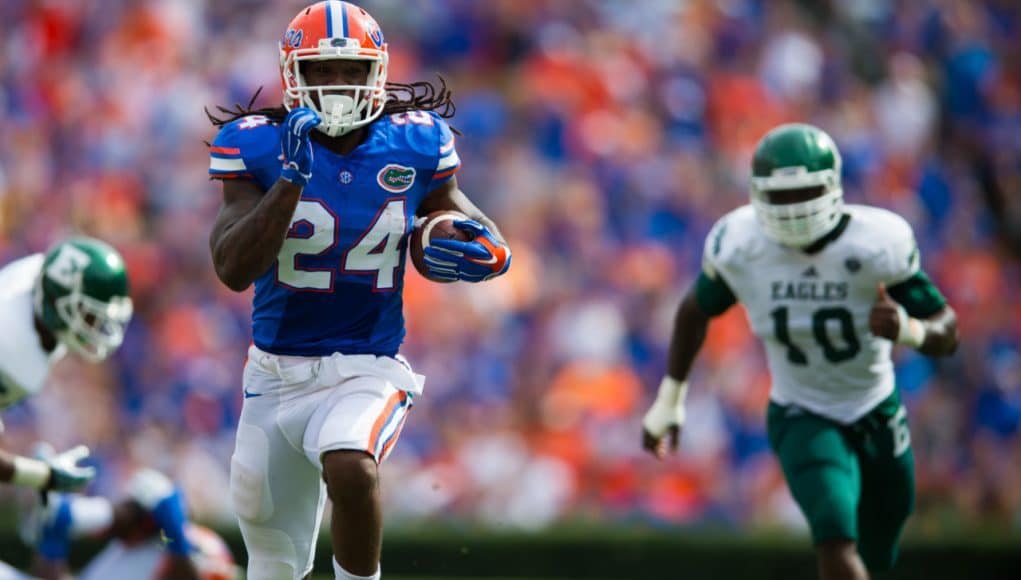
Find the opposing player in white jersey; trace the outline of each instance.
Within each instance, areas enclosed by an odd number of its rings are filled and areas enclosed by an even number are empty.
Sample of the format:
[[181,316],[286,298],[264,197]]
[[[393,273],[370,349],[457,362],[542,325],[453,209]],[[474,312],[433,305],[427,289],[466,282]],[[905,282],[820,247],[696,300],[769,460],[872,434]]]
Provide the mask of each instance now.
[[[123,260],[116,250],[103,242],[91,238],[79,237],[60,242],[45,254],[34,254],[15,261],[0,269],[0,335],[0,410],[40,391],[53,364],[69,350],[91,361],[102,361],[120,345],[132,313],[132,304],[128,294],[128,280]],[[42,461],[0,451],[0,481],[42,490],[70,491],[83,487],[95,475],[92,468],[77,465],[88,455],[88,448],[80,446]]]
[[[59,243],[45,254],[34,254],[17,260],[0,269],[0,373],[0,411],[38,392],[42,387],[54,363],[69,350],[91,361],[102,361],[120,345],[132,313],[132,304],[128,294],[128,280],[123,260],[116,250],[101,241],[78,236]],[[87,447],[79,447],[42,459],[19,456],[0,450],[0,481],[44,491],[50,490],[69,491],[81,488],[94,477],[94,468],[77,464],[89,455]]]
[[840,154],[830,137],[816,127],[790,123],[773,129],[759,143],[754,153],[750,203],[720,218],[706,239],[701,275],[682,301],[676,316],[667,368],[656,399],[644,418],[643,448],[660,457],[676,446],[683,422],[688,373],[705,336],[709,322],[739,300],[744,306],[753,331],[765,345],[772,382],[767,422],[769,441],[780,462],[792,494],[810,524],[822,579],[867,579],[867,570],[888,570],[896,560],[898,538],[914,502],[913,458],[905,411],[895,387],[891,351],[894,343],[907,345],[933,357],[953,354],[958,344],[955,314],[920,267],[920,258],[911,227],[900,216],[879,208],[844,204],[840,178]]

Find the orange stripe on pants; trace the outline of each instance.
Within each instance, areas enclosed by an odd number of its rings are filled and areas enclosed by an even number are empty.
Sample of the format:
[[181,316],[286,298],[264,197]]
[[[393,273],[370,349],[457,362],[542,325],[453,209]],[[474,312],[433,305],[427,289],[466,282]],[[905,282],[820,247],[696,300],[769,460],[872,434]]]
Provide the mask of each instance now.
[[395,407],[407,399],[407,393],[404,391],[399,391],[390,397],[384,407],[383,411],[379,414],[372,427],[370,438],[368,443],[367,450],[371,455],[375,456],[375,448],[382,431],[388,418]]

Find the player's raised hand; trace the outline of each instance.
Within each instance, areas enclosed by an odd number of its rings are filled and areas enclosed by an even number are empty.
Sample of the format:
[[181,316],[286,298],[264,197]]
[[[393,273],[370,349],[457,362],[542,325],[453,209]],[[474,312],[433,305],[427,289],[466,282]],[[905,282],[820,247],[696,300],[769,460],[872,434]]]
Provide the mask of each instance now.
[[869,316],[869,328],[873,335],[893,340],[897,339],[900,328],[901,308],[887,293],[885,284],[881,282],[877,288],[877,297]]
[[53,454],[43,458],[44,462],[50,467],[50,476],[45,489],[60,491],[76,491],[86,486],[96,475],[95,467],[78,465],[80,462],[88,457],[90,453],[89,448],[84,445],[80,445],[58,454]]
[[510,248],[505,244],[497,240],[487,227],[474,220],[457,220],[451,224],[473,236],[472,241],[463,241],[452,239],[432,239],[424,250],[424,261],[436,278],[474,282],[481,282],[504,274],[510,267],[512,256]]
[[642,447],[659,459],[663,459],[668,451],[674,452],[678,447],[681,432],[685,419],[685,401],[687,389],[687,381],[679,381],[669,376],[665,376],[661,383],[657,397],[643,419]]
[[290,111],[284,121],[281,136],[281,145],[283,157],[283,169],[281,175],[283,179],[300,186],[306,185],[312,174],[313,151],[309,135],[312,129],[321,123],[321,119],[316,112],[306,107],[297,107]]

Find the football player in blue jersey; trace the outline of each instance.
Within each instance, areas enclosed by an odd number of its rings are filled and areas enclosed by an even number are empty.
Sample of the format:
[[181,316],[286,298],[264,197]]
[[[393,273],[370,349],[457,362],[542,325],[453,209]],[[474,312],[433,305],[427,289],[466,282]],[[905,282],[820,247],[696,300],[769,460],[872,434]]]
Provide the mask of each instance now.
[[381,30],[369,13],[347,2],[329,0],[304,8],[291,22],[279,47],[284,106],[276,109],[221,109],[229,118],[211,118],[220,129],[211,146],[210,176],[223,182],[223,201],[209,243],[218,278],[238,292],[254,283],[253,340],[243,378],[245,400],[231,466],[231,492],[249,555],[248,578],[255,580],[299,579],[309,573],[326,496],[332,500],[331,538],[337,579],[378,578],[382,522],[377,468],[393,448],[407,414],[424,381],[397,352],[404,335],[402,304],[404,249],[415,218],[440,210],[457,210],[471,218],[455,224],[469,234],[469,241],[447,240],[426,250],[430,279],[479,282],[505,273],[512,254],[494,224],[460,191],[454,176],[460,165],[451,130],[443,118],[454,113],[448,90],[425,83],[398,85],[387,82],[388,52]]

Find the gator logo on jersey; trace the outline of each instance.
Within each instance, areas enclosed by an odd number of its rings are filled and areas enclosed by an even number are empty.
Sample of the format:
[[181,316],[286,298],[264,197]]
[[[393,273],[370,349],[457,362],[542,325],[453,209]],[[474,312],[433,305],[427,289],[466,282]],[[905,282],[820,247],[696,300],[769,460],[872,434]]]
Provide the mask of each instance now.
[[405,192],[412,187],[416,173],[415,169],[395,164],[390,164],[381,169],[377,176],[377,181],[382,188],[390,192],[397,193]]

